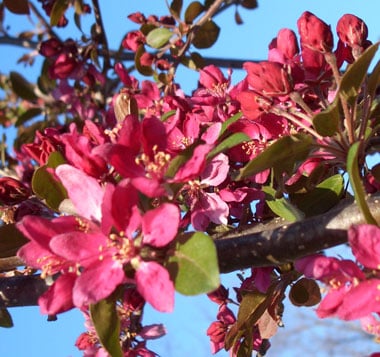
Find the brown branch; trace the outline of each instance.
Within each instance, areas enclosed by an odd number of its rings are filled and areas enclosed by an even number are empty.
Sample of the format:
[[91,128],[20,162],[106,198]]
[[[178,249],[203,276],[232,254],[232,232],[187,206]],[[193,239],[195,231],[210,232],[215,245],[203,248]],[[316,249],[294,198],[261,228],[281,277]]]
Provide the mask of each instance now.
[[[241,69],[245,62],[256,62],[260,60],[244,59],[223,58],[207,57],[203,57],[205,65],[215,64],[218,67],[224,68]],[[27,39],[22,39],[6,35],[0,36],[0,45],[3,44],[11,45],[28,49],[37,49],[39,46],[39,42]],[[114,50],[109,50],[108,54],[111,58],[116,59],[121,61],[134,62],[135,57],[134,53],[128,52],[121,52]],[[164,55],[163,58],[169,59],[172,57],[169,55]],[[100,51],[99,55],[104,56],[104,51]],[[190,59],[190,57],[185,56],[184,58]]]
[[[335,208],[325,214],[287,225],[278,220],[252,227],[247,227],[229,232],[223,235],[214,236],[217,249],[221,274],[248,268],[275,265],[291,262],[300,257],[320,251],[330,247],[336,246],[347,242],[347,230],[351,225],[364,223],[364,219],[359,209],[355,203],[350,202],[343,206]],[[48,288],[45,282],[36,275],[23,276],[0,278],[0,307],[28,306],[37,304],[38,297]],[[380,195],[368,197],[368,205],[374,217],[380,222]]]
[[[221,274],[254,266],[258,267],[278,265],[296,260],[298,258],[342,244],[347,243],[347,229],[353,224],[361,224],[366,222],[356,203],[351,203],[342,207],[338,207],[324,214],[291,224],[270,229],[266,226],[238,229],[221,236],[215,236]],[[372,214],[379,223],[380,221],[380,195],[368,197],[368,204]],[[258,233],[257,229],[263,230]]]

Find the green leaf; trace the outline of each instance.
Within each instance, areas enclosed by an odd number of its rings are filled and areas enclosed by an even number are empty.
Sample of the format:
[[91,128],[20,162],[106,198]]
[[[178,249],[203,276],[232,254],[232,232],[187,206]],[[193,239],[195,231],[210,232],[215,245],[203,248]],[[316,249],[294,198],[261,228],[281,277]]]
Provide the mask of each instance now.
[[194,20],[196,18],[206,9],[204,7],[200,2],[196,1],[195,1],[190,3],[185,12],[185,21],[186,23],[191,24]]
[[26,100],[33,101],[37,99],[36,93],[35,95],[34,91],[34,86],[29,82],[20,74],[17,72],[12,71],[9,76],[11,83],[13,91],[20,97]]
[[354,194],[355,199],[367,223],[377,225],[377,223],[370,211],[368,205],[366,201],[366,195],[360,175],[358,161],[358,154],[360,147],[360,142],[355,142],[350,148],[347,157],[347,169],[349,176],[350,183],[352,187]]
[[267,295],[262,293],[258,291],[246,291],[242,293],[242,298],[239,309],[238,313],[237,320],[233,326],[229,329],[226,335],[225,342],[225,347],[227,351],[245,334],[246,330],[249,330],[260,318],[264,313],[267,308],[268,304],[268,300]]
[[15,14],[24,14],[29,15],[30,13],[29,7],[28,0],[4,0],[3,2],[6,8],[11,12]]
[[0,327],[9,328],[13,327],[13,323],[12,318],[10,314],[6,308],[0,308]]
[[56,0],[52,8],[50,15],[50,26],[54,26],[58,25],[59,21],[64,14],[68,7],[71,1],[67,0]]
[[370,75],[369,74],[368,80],[368,84],[367,88],[368,94],[371,98],[374,98],[375,96],[376,91],[379,86],[380,82],[380,61],[378,61],[375,67]]
[[339,96],[337,96],[332,104],[325,110],[317,114],[313,118],[313,125],[315,129],[320,135],[325,136],[332,136],[336,134],[338,130],[339,126],[340,118],[340,105]]
[[173,0],[170,5],[170,13],[176,18],[180,18],[181,14],[181,12],[183,4],[183,0]]
[[267,200],[266,202],[269,207],[275,214],[289,222],[294,222],[302,220],[304,217],[303,213],[292,204],[286,198],[282,197],[277,199],[271,200]]
[[49,157],[47,165],[42,166],[37,169],[34,173],[32,179],[32,188],[35,194],[40,198],[45,200],[47,205],[54,210],[58,210],[61,202],[68,197],[66,190],[60,181],[56,179],[51,171],[59,165],[65,162],[61,154],[57,152],[53,152]]
[[15,256],[19,248],[30,241],[25,238],[21,232],[17,229],[15,224],[8,224],[0,226],[0,258],[5,258]]
[[197,30],[192,41],[192,43],[196,48],[201,49],[205,49],[211,47],[217,40],[220,32],[220,28],[219,27],[214,21],[210,20],[205,23],[199,28]]
[[245,133],[239,132],[233,134],[229,136],[215,147],[207,156],[207,159],[210,159],[214,157],[218,154],[226,151],[244,142],[250,141],[250,137],[248,137]]
[[242,116],[242,112],[240,112],[227,119],[224,123],[223,121],[222,125],[219,137],[220,136],[222,136],[226,131],[230,125],[238,121]]
[[192,52],[190,55],[190,57],[182,57],[181,59],[181,63],[193,70],[197,70],[201,69],[205,66],[205,62],[203,58],[200,54],[196,52]]
[[324,213],[339,203],[342,194],[344,189],[344,180],[341,174],[337,174],[328,178],[316,186],[312,191],[304,193],[295,193],[290,195],[291,199],[302,212],[308,217]]
[[194,295],[211,292],[220,286],[219,272],[216,249],[213,240],[207,235],[201,232],[197,232],[190,234],[184,234],[178,238],[174,252],[168,259],[167,264],[167,268],[175,285],[176,290],[180,293],[186,295]]
[[116,310],[115,301],[109,298],[99,301],[98,303],[90,305],[90,313],[91,319],[93,323],[97,334],[102,345],[112,357],[122,357],[123,353],[121,349],[119,337],[120,333],[120,322]]
[[149,32],[149,33],[146,37],[146,41],[148,45],[152,47],[157,49],[160,48],[165,45],[172,36],[174,34],[169,29],[165,28],[157,28],[153,30]]
[[41,114],[43,109],[39,108],[34,107],[36,108],[31,108],[19,116],[15,124],[16,127],[19,126]]
[[281,172],[286,172],[290,174],[293,169],[295,164],[304,160],[310,152],[313,141],[311,136],[304,134],[296,134],[291,136],[286,136],[279,139],[272,144],[260,154],[252,160],[244,167],[240,171],[236,179],[239,180],[246,178],[270,168],[274,168]]
[[379,42],[366,49],[362,55],[352,64],[348,68],[341,80],[339,90],[339,94],[343,96],[351,105],[355,103],[361,85],[366,77],[370,64],[378,48]]
[[154,71],[150,66],[146,66],[141,64],[140,60],[142,55],[146,52],[144,46],[145,45],[140,45],[137,50],[135,56],[135,66],[139,73],[145,76],[149,76],[153,75]]
[[193,154],[193,152],[196,147],[196,143],[193,144],[187,147],[176,156],[171,161],[167,170],[165,174],[165,177],[169,178],[173,178],[180,168],[190,159]]

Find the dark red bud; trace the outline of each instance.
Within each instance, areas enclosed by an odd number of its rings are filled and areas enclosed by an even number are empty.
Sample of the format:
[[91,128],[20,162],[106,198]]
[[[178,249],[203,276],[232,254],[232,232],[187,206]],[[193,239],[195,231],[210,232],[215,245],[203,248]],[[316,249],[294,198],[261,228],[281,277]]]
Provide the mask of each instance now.
[[333,48],[333,35],[330,26],[310,12],[306,11],[300,17],[297,22],[298,30],[300,35],[301,45],[302,47],[306,47],[319,52],[331,52]]
[[362,47],[367,39],[368,33],[368,29],[366,25],[363,20],[354,15],[350,14],[346,14],[341,17],[337,24],[337,33],[341,41],[347,45],[351,47],[355,47],[357,46]]
[[19,203],[25,200],[30,196],[30,192],[29,188],[19,181],[13,178],[9,177],[0,177],[0,203],[3,205],[14,205]]

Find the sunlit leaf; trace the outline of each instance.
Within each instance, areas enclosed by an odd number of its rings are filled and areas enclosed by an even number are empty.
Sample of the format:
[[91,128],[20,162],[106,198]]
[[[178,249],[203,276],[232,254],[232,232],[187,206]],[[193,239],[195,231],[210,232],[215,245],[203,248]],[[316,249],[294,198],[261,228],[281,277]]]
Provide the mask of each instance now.
[[307,217],[316,215],[324,213],[339,203],[342,194],[344,189],[344,180],[341,174],[337,174],[328,178],[319,184],[312,190],[308,192],[302,193],[297,193],[291,194],[291,199],[297,206]]
[[339,92],[350,104],[354,103],[359,92],[360,87],[364,80],[366,76],[371,62],[378,48],[379,42],[366,49],[364,53],[354,62],[349,66],[347,70],[344,74],[340,83]]
[[368,82],[367,87],[368,95],[372,98],[376,97],[375,96],[376,91],[379,86],[380,82],[380,61],[378,61],[375,67],[372,71],[368,78]]
[[147,44],[153,48],[160,48],[165,45],[172,36],[174,34],[169,29],[165,28],[156,28],[148,33],[147,37],[146,35],[146,40]]
[[320,135],[325,136],[332,136],[336,134],[338,130],[339,126],[340,118],[340,105],[339,97],[336,97],[333,103],[325,110],[317,114],[313,118],[313,125],[315,129]]
[[57,180],[52,171],[55,168],[59,165],[65,162],[61,154],[57,152],[53,152],[49,157],[48,164],[40,167],[34,172],[32,179],[32,188],[35,194],[40,198],[44,200],[49,207],[55,210],[58,210],[61,203],[64,199],[68,198],[67,192],[61,182]]
[[28,0],[4,0],[3,2],[6,8],[11,12],[15,14],[24,14],[29,15],[30,13],[28,2]]
[[182,294],[187,295],[195,295],[209,292],[216,289],[220,285],[219,272],[216,249],[213,240],[207,235],[201,232],[197,232],[192,234],[185,234],[178,238],[174,251],[167,261],[167,268],[175,285],[176,290]]
[[239,174],[236,179],[239,180],[246,178],[270,168],[275,168],[281,172],[286,172],[290,173],[296,163],[304,160],[310,152],[313,140],[309,135],[303,134],[294,134],[296,135],[282,137],[272,144],[240,170]]
[[238,113],[234,115],[222,123],[221,131],[220,132],[220,136],[222,136],[226,131],[229,126],[239,120],[242,116],[242,112],[238,112]]
[[301,211],[285,198],[283,197],[284,198],[280,198],[272,200],[267,200],[266,202],[269,207],[275,214],[289,222],[294,222],[302,220],[304,217],[303,213]]
[[16,227],[14,224],[8,224],[0,226],[0,258],[3,258],[15,256],[18,249],[29,241],[23,236],[23,235]]
[[59,21],[64,14],[68,7],[71,1],[67,0],[55,0],[50,15],[50,26],[54,26],[58,25]]
[[356,141],[350,148],[347,157],[347,169],[349,176],[350,183],[352,187],[356,201],[367,222],[367,223],[377,225],[377,223],[370,211],[368,205],[366,201],[366,195],[360,175],[359,171],[358,158],[358,154],[360,147],[360,143]]
[[203,49],[211,47],[217,40],[220,32],[220,28],[219,27],[214,21],[210,20],[203,24],[195,33],[192,43],[195,47],[199,49]]
[[250,140],[250,138],[244,133],[238,132],[240,133],[235,133],[229,136],[215,147],[207,156],[208,159],[210,159],[222,152],[225,152],[230,149],[242,143]]
[[122,357],[123,353],[121,349],[119,337],[120,331],[120,322],[116,310],[116,304],[114,300],[110,299],[104,299],[95,304],[90,304],[90,313],[91,319],[93,323],[97,334],[102,345],[112,357]]

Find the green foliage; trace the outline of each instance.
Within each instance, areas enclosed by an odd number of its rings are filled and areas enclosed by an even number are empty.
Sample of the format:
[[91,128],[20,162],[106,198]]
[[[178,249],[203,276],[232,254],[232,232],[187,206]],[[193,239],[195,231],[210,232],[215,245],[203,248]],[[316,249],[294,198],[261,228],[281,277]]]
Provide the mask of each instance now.
[[239,180],[250,177],[267,169],[272,168],[281,173],[285,172],[291,174],[293,171],[295,164],[304,160],[310,152],[313,140],[309,135],[303,134],[296,134],[291,136],[282,137],[272,144],[260,154],[243,167],[240,171],[236,179]]
[[120,322],[116,310],[116,303],[112,298],[108,298],[100,301],[98,303],[90,305],[90,311],[91,319],[94,325],[95,329],[100,341],[103,346],[112,357],[122,357],[123,355],[120,344],[119,340],[120,328]]
[[50,16],[50,23],[53,27],[54,26],[58,25],[59,21],[64,14],[70,4],[70,1],[68,0],[56,0],[53,5]]
[[201,49],[205,49],[211,47],[217,40],[220,32],[220,28],[219,27],[214,21],[210,20],[209,20],[197,29],[194,36],[192,43],[196,48]]
[[60,204],[63,200],[67,198],[67,194],[66,190],[60,181],[57,180],[51,170],[55,168],[59,165],[65,162],[61,154],[57,152],[53,152],[49,157],[47,164],[40,167],[35,171],[32,180],[32,188],[35,194],[40,198],[45,200],[47,205],[54,210],[58,210]]
[[365,51],[354,63],[349,66],[347,70],[342,77],[339,89],[339,94],[352,105],[354,104],[358,95],[361,86],[363,82],[366,77],[371,62],[374,57],[379,46],[379,43],[376,43],[365,50]]
[[211,238],[207,235],[200,232],[188,233],[184,234],[177,239],[173,253],[169,257],[167,261],[167,268],[175,285],[176,290],[182,294],[187,295],[195,295],[209,292],[217,289],[220,284],[217,256],[215,245]]
[[172,36],[173,34],[169,29],[163,28],[157,28],[151,31],[150,31],[146,37],[147,44],[153,48],[157,48],[156,49],[160,48],[166,44]]
[[313,125],[318,134],[325,136],[332,136],[336,134],[338,130],[340,122],[340,105],[339,96],[337,96],[332,104],[325,110],[317,114],[313,118]]
[[349,175],[349,179],[353,190],[356,202],[364,216],[367,223],[377,225],[377,223],[370,211],[368,205],[366,201],[366,195],[361,178],[359,170],[358,160],[359,156],[360,144],[361,143],[357,142],[350,147],[347,157],[347,170]]
[[19,248],[28,242],[28,241],[23,235],[16,227],[14,223],[0,226],[0,258],[3,258],[15,256],[16,253]]
[[10,314],[6,308],[0,308],[0,327],[6,328],[10,328],[13,327],[13,323],[12,318]]
[[193,1],[195,2],[191,2],[185,11],[185,22],[189,24],[193,23],[194,19],[198,17],[205,9],[203,5],[199,2],[197,1]]
[[12,71],[9,76],[12,86],[14,92],[21,98],[26,100],[33,101],[37,99],[37,97],[35,93],[34,92],[34,86],[23,77],[20,73]]

